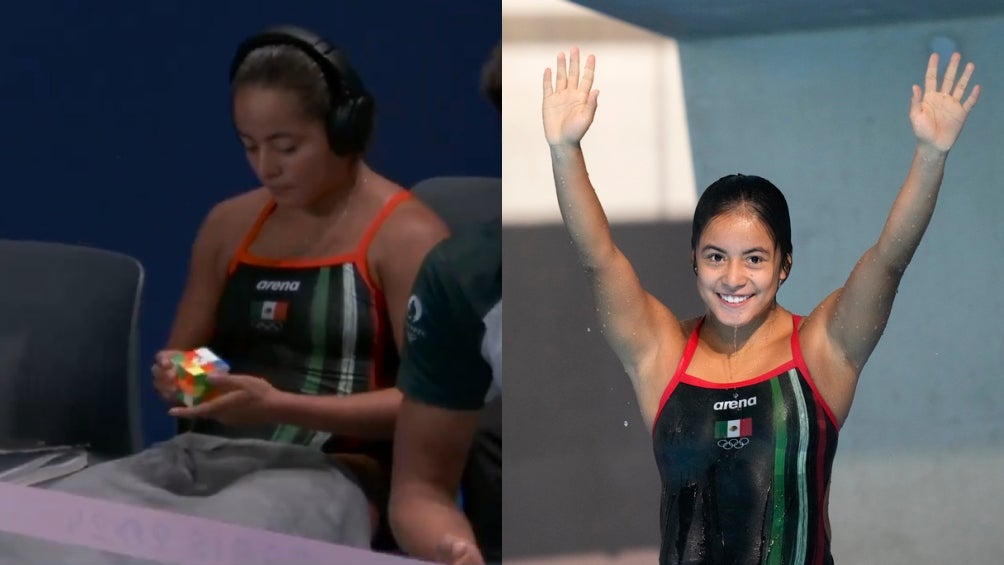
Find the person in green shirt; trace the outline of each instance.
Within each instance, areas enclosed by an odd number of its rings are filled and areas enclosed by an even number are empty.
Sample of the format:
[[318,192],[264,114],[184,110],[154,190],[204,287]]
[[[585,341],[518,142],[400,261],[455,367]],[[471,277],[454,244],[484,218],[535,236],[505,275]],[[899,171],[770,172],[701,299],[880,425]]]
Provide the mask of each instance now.
[[[404,396],[396,427],[389,519],[399,545],[412,556],[453,565],[483,564],[487,558],[499,562],[500,556],[481,553],[473,527],[456,502],[456,495],[485,401],[501,394],[502,260],[501,221],[491,221],[459,233],[437,244],[426,257],[420,269],[408,305],[405,346],[397,383]],[[485,67],[482,86],[501,112],[501,44]]]

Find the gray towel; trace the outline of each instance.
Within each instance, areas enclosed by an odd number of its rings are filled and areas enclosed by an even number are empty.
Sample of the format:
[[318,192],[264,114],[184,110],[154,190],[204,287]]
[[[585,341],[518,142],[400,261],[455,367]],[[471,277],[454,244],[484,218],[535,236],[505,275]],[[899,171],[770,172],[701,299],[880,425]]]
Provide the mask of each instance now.
[[[231,439],[188,433],[156,445],[133,456],[100,464],[50,484],[46,488],[89,497],[194,516],[353,547],[369,548],[372,535],[368,502],[362,490],[348,471],[338,466],[316,449],[252,439]],[[141,563],[137,559],[78,547],[61,545],[8,534],[0,534],[0,565],[23,565],[43,563],[132,564]]]

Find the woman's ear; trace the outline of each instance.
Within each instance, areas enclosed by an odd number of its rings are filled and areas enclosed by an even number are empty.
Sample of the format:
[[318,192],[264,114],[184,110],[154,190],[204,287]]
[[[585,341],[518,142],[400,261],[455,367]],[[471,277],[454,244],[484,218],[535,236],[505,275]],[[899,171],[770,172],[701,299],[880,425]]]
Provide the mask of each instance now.
[[786,281],[790,273],[792,266],[792,256],[789,252],[786,256],[781,268],[780,277],[780,284]]

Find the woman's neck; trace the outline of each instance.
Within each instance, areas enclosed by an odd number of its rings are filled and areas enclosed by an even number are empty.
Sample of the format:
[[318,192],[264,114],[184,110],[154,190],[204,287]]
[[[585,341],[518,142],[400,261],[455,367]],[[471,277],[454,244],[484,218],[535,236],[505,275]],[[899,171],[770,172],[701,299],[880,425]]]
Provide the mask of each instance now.
[[342,215],[347,211],[352,202],[354,194],[363,189],[372,176],[372,171],[360,160],[356,160],[346,173],[338,178],[332,179],[330,188],[307,205],[301,208],[301,212],[307,216],[318,218],[329,218]]
[[777,317],[783,314],[783,309],[776,303],[745,325],[735,326],[722,323],[711,314],[707,315],[702,325],[701,332],[702,339],[713,351],[732,356],[745,349],[746,345],[753,345],[765,340],[762,336],[769,336]]

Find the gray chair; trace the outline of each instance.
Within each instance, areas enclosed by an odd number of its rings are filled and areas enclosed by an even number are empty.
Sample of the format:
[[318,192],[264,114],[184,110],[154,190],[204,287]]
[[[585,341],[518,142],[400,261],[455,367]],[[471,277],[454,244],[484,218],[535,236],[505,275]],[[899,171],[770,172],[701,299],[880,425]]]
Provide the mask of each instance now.
[[502,179],[494,177],[453,176],[440,176],[421,181],[412,187],[411,192],[436,212],[450,228],[451,232],[458,233],[489,221],[501,222],[501,205]]
[[139,405],[139,353],[138,318],[144,279],[142,264],[127,255],[88,247],[37,241],[0,240],[0,439],[42,441],[53,445],[87,444],[90,451],[100,457],[114,457],[134,453],[143,447]]

